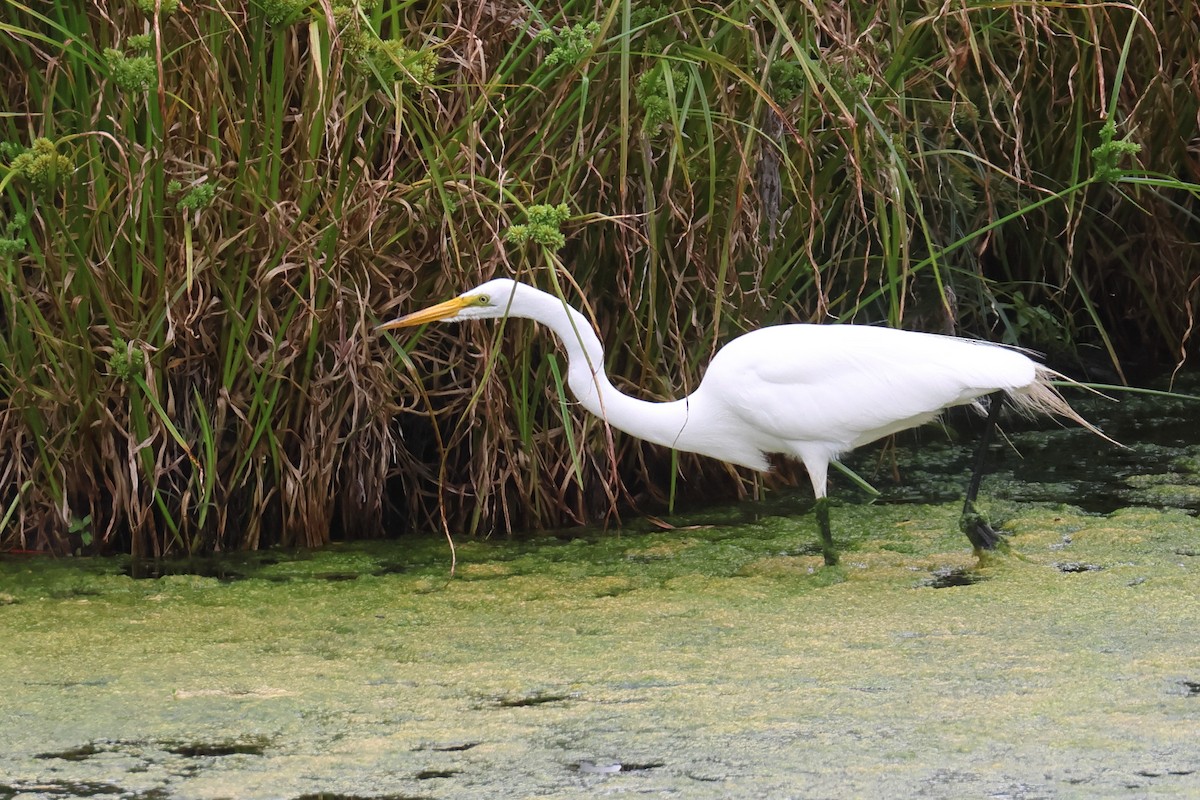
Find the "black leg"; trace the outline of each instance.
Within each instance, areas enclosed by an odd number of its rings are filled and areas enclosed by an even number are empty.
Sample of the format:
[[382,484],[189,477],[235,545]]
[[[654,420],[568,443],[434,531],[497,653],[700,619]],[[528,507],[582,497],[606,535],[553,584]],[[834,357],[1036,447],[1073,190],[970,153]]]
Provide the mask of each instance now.
[[838,556],[833,543],[830,523],[829,508],[829,501],[827,497],[821,497],[816,500],[815,511],[822,541],[822,552],[826,566],[835,566],[838,562]]
[[967,489],[962,516],[960,520],[960,527],[971,542],[976,551],[994,549],[1002,542],[1001,534],[993,529],[983,515],[978,512],[975,504],[983,475],[987,452],[993,432],[998,420],[1004,397],[1004,392],[996,392],[989,396],[989,407],[984,430],[981,436],[970,481]]

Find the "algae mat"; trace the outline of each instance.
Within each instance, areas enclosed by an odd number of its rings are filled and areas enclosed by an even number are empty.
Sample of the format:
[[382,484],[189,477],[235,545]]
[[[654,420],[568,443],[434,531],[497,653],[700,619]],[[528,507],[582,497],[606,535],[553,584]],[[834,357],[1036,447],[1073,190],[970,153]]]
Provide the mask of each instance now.
[[461,546],[457,578],[447,580],[446,552],[434,545],[341,546],[317,553],[222,561],[216,577],[182,575],[136,580],[122,573],[123,561],[0,561],[0,797],[251,798],[559,798],[622,794],[697,798],[956,797],[1200,797],[1199,523],[1185,512],[1130,509],[1102,516],[1060,506],[1024,504],[1007,509],[1014,551],[978,566],[955,528],[955,506],[847,506],[835,511],[848,550],[839,569],[821,568],[811,516],[762,518],[738,525],[693,524],[673,531]]

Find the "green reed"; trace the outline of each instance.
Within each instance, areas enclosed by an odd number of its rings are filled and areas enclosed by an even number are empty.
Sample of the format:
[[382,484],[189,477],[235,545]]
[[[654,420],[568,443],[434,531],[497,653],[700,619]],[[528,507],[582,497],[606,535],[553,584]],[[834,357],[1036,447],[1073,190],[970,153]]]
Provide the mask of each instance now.
[[1,547],[164,554],[440,530],[457,536],[584,521],[632,507],[651,511],[673,497],[758,492],[761,479],[691,455],[674,455],[611,432],[565,397],[553,344],[530,323],[456,327],[380,339],[377,321],[458,292],[496,274],[519,276],[583,306],[599,327],[616,384],[653,400],[694,390],[713,351],[735,333],[760,325],[797,320],[871,322],[980,336],[1047,350],[1067,369],[1185,358],[1197,299],[1196,51],[1194,4],[927,3],[809,6],[765,0],[688,4],[565,0],[519,5],[285,0],[87,3],[0,6],[0,74],[19,91],[0,113],[0,413]]

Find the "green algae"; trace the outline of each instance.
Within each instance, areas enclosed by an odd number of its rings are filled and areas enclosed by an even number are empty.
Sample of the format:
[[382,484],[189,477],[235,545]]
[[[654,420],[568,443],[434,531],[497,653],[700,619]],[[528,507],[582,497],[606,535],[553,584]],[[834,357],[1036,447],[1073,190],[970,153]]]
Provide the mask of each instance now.
[[618,531],[571,530],[507,542],[459,541],[454,576],[446,543],[433,538],[159,563],[120,559],[0,559],[0,797],[253,798],[573,797],[630,793],[690,797],[1200,797],[1200,654],[1194,629],[1200,606],[1200,504],[1194,403],[1134,396],[1118,408],[1102,400],[1081,409],[1130,447],[1099,445],[1078,430],[1031,431],[1009,423],[1008,443],[994,446],[979,508],[1009,533],[1010,551],[976,558],[957,529],[970,437],[930,427],[888,451],[853,453],[850,465],[884,492],[876,504],[835,475],[833,526],[842,564],[824,567],[808,491],[769,492],[757,502],[681,513],[664,523],[632,519]]
[[823,567],[811,516],[788,517],[782,501],[728,512],[740,525],[678,518],[678,529],[601,536],[573,533],[516,543],[463,542],[453,579],[445,543],[361,544],[240,561],[234,579],[183,573],[135,580],[122,560],[1,560],[0,677],[0,797],[62,796],[64,792],[181,798],[420,797],[575,797],[596,793],[669,794],[688,797],[975,796],[1194,796],[1200,788],[1200,652],[1196,647],[1200,522],[1182,511],[1139,507],[1099,516],[1071,506],[993,500],[1011,535],[1012,554],[976,559],[956,529],[958,504],[837,506],[834,519],[843,564]]

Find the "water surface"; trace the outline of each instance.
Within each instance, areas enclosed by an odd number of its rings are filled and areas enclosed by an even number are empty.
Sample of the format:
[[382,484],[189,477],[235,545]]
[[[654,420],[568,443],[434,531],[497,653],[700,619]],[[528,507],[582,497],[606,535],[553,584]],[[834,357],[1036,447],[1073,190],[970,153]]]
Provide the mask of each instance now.
[[[633,521],[622,532],[566,531],[518,542],[459,542],[457,575],[449,579],[447,547],[439,541],[338,545],[316,553],[268,552],[187,565],[133,565],[121,560],[0,558],[0,798],[568,798],[605,794],[698,798],[955,797],[1200,797],[1199,523],[1194,513],[1200,472],[1193,428],[1159,407],[1159,424],[1139,431],[1140,414],[1110,424],[1130,450],[1080,442],[1077,431],[1012,432],[1016,450],[997,448],[998,472],[984,484],[985,509],[1010,532],[1011,550],[979,562],[956,527],[966,448],[935,428],[894,454],[864,451],[854,465],[885,491],[884,500],[867,506],[858,491],[841,485],[833,517],[844,563],[823,568],[804,493],[675,517],[670,531]],[[893,462],[905,482],[890,484]]]

